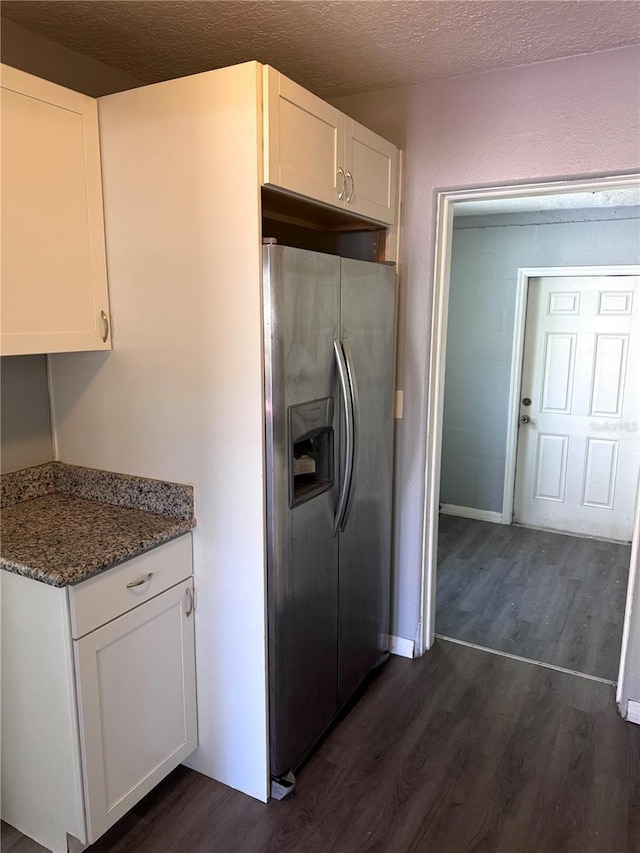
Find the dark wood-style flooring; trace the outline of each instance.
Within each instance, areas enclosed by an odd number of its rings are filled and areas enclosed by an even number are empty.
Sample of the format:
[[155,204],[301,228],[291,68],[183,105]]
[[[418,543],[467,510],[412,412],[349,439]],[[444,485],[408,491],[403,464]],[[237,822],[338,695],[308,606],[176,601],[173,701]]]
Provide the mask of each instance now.
[[439,528],[436,631],[442,635],[610,680],[617,680],[630,558],[630,546],[554,533],[442,515]]
[[[394,657],[382,668],[360,700],[299,774],[297,791],[286,801],[262,804],[194,772],[180,767],[89,850],[97,853],[399,853],[637,853],[640,843],[640,728],[617,716],[612,686],[440,640],[432,651],[418,661]],[[2,853],[35,853],[42,849],[5,827]]]

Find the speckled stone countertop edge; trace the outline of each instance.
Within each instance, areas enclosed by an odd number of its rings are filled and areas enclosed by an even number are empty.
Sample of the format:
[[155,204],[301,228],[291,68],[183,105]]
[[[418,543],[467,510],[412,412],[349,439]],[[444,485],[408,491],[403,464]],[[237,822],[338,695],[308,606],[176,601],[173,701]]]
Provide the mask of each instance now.
[[54,461],[18,471],[1,474],[0,478],[2,503],[2,530],[0,569],[57,587],[76,584],[189,532],[195,527],[193,486],[85,468]]
[[17,471],[5,473],[0,476],[0,505],[5,508],[55,492],[62,493],[112,504],[118,506],[138,509],[187,521],[194,518],[194,504],[193,487],[188,485],[72,465],[57,460]]
[[63,571],[52,569],[48,571],[22,563],[16,560],[0,557],[0,569],[59,588],[75,585],[110,569],[151,550],[191,531],[196,525],[195,519],[188,521],[177,522],[169,529],[140,540],[135,547],[127,546],[116,547],[108,554],[96,559],[95,563],[89,567],[85,565],[77,566]]

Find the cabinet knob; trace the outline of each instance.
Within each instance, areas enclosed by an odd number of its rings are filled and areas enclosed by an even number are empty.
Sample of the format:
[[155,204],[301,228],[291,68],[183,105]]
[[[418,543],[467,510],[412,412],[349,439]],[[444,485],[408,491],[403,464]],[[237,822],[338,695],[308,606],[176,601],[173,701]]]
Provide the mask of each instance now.
[[107,314],[103,311],[101,311],[101,317],[103,326],[103,330],[102,341],[105,342],[107,341],[109,334],[109,320]]

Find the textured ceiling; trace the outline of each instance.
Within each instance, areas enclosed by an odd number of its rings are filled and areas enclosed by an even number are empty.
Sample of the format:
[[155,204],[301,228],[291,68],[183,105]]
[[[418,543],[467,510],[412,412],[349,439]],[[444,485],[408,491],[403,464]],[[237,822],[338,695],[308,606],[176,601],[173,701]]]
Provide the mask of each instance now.
[[20,25],[128,73],[146,83],[203,71],[252,59],[271,64],[320,96],[330,97],[603,50],[640,42],[640,5],[634,0],[404,0],[340,0],[336,1],[224,0],[160,0],[3,0],[0,13]]

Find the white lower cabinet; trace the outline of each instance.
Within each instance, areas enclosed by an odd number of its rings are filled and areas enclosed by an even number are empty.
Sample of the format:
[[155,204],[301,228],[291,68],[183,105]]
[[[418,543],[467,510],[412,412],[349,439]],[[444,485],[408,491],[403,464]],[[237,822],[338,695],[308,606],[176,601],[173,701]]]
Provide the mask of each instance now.
[[77,676],[78,702],[88,834],[92,840],[97,838],[122,816],[169,772],[185,759],[197,746],[192,581],[186,580],[135,609],[74,642],[74,656]]
[[[76,586],[59,589],[3,571],[2,576],[3,634],[2,711],[3,733],[2,780],[2,818],[55,853],[66,851],[71,837],[90,845],[197,747],[197,733],[191,535],[185,535]],[[67,787],[61,798],[57,789],[63,779]],[[55,691],[48,692],[47,683],[55,684]]]

